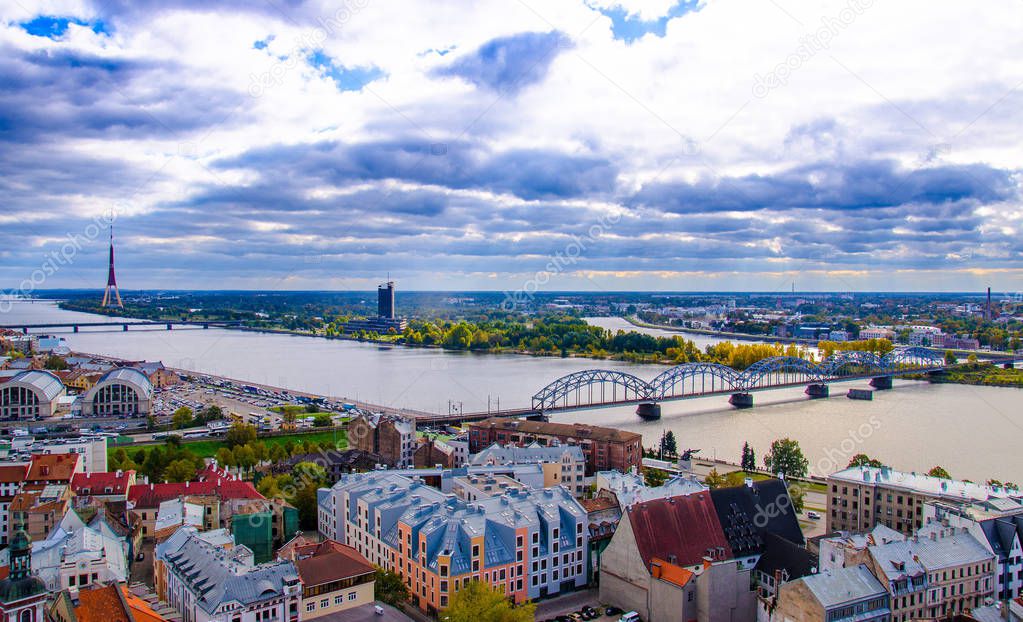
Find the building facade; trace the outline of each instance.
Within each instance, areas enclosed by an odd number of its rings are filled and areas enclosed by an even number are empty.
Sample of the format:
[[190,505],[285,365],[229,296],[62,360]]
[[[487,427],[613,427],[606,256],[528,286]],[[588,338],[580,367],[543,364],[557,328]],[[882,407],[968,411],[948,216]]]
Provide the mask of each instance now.
[[892,470],[887,467],[864,467],[849,468],[832,474],[827,478],[828,496],[828,508],[826,512],[826,532],[845,531],[858,532],[871,530],[876,524],[881,524],[907,535],[911,535],[924,524],[924,504],[930,501],[981,502],[989,499],[1014,498],[1019,496],[1019,492],[1003,488]]
[[548,446],[534,444],[521,447],[510,444],[505,445],[495,444],[472,456],[469,463],[474,466],[483,466],[487,465],[500,466],[519,464],[541,464],[544,475],[543,487],[563,486],[578,497],[582,497],[587,489],[585,475],[586,460],[581,447],[557,444]]
[[536,443],[540,445],[576,445],[581,448],[586,460],[585,476],[593,476],[597,471],[612,470],[627,472],[634,468],[638,470],[642,464],[642,435],[616,429],[580,424],[567,424],[495,417],[469,425],[469,441],[471,454],[479,453],[494,444],[524,446]]
[[888,593],[865,566],[859,565],[804,577],[781,585],[776,606],[771,615],[771,619],[780,622],[888,622],[892,620]]
[[361,414],[348,422],[348,439],[351,446],[362,451],[380,455],[388,466],[409,467],[414,464],[414,453],[417,446],[415,420],[394,415],[372,414]]
[[54,414],[59,398],[65,394],[65,387],[57,376],[47,371],[37,370],[30,370],[18,374],[0,386],[0,420],[30,420],[47,419]]
[[447,608],[451,596],[474,579],[503,591],[513,602],[520,603],[582,587],[586,583],[585,556],[587,547],[586,512],[566,489],[528,490],[517,489],[470,503],[430,487],[418,479],[386,472],[376,472],[345,477],[331,488],[333,521],[324,527],[341,541],[357,549],[372,563],[398,573],[410,588],[414,604],[432,614]]
[[301,582],[294,564],[290,560],[257,565],[252,562],[251,553],[244,546],[219,547],[198,536],[194,528],[185,526],[158,547],[155,554],[161,564],[162,598],[182,615],[182,622],[299,622],[302,596]]
[[149,415],[152,407],[153,385],[146,374],[135,368],[125,367],[111,370],[105,373],[97,383],[87,391],[82,400],[82,417],[144,417]]

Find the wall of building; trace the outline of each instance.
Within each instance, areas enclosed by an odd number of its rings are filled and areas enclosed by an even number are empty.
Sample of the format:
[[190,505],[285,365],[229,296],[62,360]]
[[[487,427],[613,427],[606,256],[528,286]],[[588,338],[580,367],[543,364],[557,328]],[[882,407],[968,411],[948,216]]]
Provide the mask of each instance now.
[[300,616],[302,620],[308,620],[373,603],[375,599],[374,592],[375,582],[370,582],[311,597],[304,597],[300,607]]

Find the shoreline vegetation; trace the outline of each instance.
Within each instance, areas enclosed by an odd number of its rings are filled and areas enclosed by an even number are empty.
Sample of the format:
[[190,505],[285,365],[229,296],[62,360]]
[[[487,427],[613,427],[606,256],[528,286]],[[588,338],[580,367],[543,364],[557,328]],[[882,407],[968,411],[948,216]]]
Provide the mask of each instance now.
[[[538,317],[468,321],[412,319],[403,333],[378,334],[361,331],[350,334],[343,333],[341,318],[326,323],[323,329],[296,329],[268,326],[243,326],[232,330],[347,340],[392,347],[433,348],[445,351],[622,361],[655,365],[676,365],[693,362],[719,363],[741,371],[761,359],[776,356],[792,356],[814,361],[831,355],[836,351],[863,350],[882,355],[894,349],[894,344],[884,339],[839,342],[821,341],[815,344],[778,339],[774,344],[755,336],[697,329],[681,329],[646,323],[631,315],[623,318],[635,326],[652,328],[681,333],[670,337],[651,335],[634,331],[604,329],[572,315],[549,315]],[[935,376],[905,377],[944,383],[1023,388],[1023,370],[1005,370],[995,365],[970,361]],[[683,336],[686,332],[731,338],[741,342],[724,341],[701,348]],[[135,312],[125,312],[124,317],[154,320],[182,319]],[[63,309],[96,313],[91,306],[61,301],[60,305]],[[195,321],[213,318],[189,317]],[[103,315],[116,317],[107,310]]]

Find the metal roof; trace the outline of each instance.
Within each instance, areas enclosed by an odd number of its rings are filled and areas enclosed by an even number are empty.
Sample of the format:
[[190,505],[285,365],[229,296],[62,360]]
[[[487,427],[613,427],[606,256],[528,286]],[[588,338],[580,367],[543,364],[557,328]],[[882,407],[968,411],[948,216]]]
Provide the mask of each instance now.
[[873,576],[863,564],[853,567],[847,567],[808,576],[801,579],[814,595],[820,604],[826,609],[871,598],[887,596],[887,592],[877,579]]
[[42,393],[46,397],[46,401],[51,401],[57,398],[60,394],[64,392],[64,386],[61,380],[56,376],[50,372],[38,370],[31,370],[16,374],[6,386],[11,386],[14,382]]

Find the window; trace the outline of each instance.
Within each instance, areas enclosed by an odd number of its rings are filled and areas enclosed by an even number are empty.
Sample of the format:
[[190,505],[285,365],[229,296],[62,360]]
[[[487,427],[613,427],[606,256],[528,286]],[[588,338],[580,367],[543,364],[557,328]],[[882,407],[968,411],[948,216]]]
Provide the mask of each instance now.
[[334,603],[335,605],[339,605],[343,604],[343,598],[341,595],[337,595],[334,599]]
[[357,596],[357,592],[352,592],[348,594],[348,601],[352,601],[356,600]]
[[307,612],[311,612],[315,610],[315,602],[310,602],[306,604],[306,610]]
[[320,608],[324,608],[328,607],[329,603],[328,599],[321,599],[320,602]]

